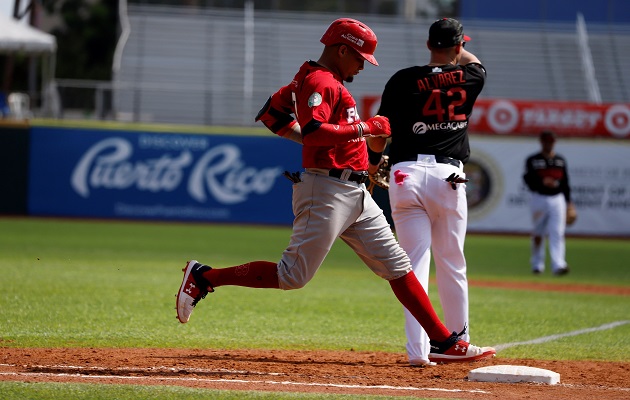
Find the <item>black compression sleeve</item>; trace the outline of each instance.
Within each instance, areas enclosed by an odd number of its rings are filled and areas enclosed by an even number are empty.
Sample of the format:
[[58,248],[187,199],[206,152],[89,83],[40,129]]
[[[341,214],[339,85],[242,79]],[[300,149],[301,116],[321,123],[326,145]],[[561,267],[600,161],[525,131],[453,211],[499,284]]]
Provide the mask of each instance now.
[[383,152],[377,152],[373,151],[368,145],[368,153],[369,163],[373,165],[378,165],[381,159]]

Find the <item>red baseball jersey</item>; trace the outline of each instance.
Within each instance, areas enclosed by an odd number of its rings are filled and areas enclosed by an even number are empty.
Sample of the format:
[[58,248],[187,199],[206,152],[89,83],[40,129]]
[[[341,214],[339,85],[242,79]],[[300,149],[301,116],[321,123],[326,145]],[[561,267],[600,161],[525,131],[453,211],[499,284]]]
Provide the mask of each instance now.
[[355,100],[343,84],[341,77],[324,67],[312,61],[304,63],[290,84],[281,88],[277,93],[272,96],[272,106],[277,109],[292,109],[302,129],[303,138],[309,135],[309,140],[305,140],[302,153],[303,163],[304,168],[329,168],[351,169],[357,171],[368,170],[367,147],[363,136],[348,140],[330,133],[330,130],[317,130],[309,131],[308,127],[316,126],[320,124],[332,124],[334,133],[334,127],[355,124],[360,122]]

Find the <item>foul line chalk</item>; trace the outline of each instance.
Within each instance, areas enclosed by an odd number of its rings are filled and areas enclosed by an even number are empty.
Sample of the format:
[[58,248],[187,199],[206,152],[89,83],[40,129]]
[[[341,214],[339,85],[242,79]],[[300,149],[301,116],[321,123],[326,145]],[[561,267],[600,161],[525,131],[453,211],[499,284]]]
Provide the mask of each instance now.
[[[222,368],[214,369],[193,368],[189,367],[184,368],[178,367],[172,367],[158,366],[145,368],[139,367],[117,367],[113,368],[109,367],[92,366],[56,365],[30,365],[30,369],[45,369],[68,370],[91,371],[122,371],[129,372],[152,373],[159,371],[173,372],[198,373],[214,373],[218,372],[228,374],[245,374],[281,376],[286,375],[285,373],[263,372],[239,370],[231,370]],[[0,364],[0,367],[18,367],[18,364]]]
[[59,377],[75,377],[85,379],[94,379],[96,380],[103,379],[140,380],[147,381],[145,380],[164,381],[168,380],[175,381],[188,381],[203,382],[226,383],[237,383],[241,384],[254,383],[276,385],[315,386],[356,389],[382,389],[408,391],[427,391],[450,392],[458,392],[473,393],[490,394],[490,392],[479,390],[472,390],[433,388],[401,387],[383,385],[367,386],[324,383],[306,383],[287,381],[276,381],[244,380],[194,378],[192,377],[141,377],[135,376],[105,375],[91,375],[58,373],[42,373],[0,372],[0,375],[38,377],[56,376]]
[[605,330],[612,329],[616,327],[624,325],[630,323],[630,320],[624,320],[622,321],[618,321],[606,324],[596,327],[583,329],[565,333],[552,335],[539,338],[527,341],[507,343],[493,346],[497,351],[503,350],[512,347],[522,345],[539,344],[548,342],[562,338],[566,337],[575,336],[582,334]]

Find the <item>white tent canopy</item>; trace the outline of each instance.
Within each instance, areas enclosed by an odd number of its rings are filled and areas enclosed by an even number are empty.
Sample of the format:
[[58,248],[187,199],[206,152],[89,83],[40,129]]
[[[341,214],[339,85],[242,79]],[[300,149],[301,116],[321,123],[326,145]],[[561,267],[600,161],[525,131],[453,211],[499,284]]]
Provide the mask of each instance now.
[[54,53],[56,50],[56,38],[52,35],[36,29],[28,25],[22,24],[15,20],[4,15],[0,14],[0,52],[5,53],[21,52],[30,53]]
[[41,78],[41,100],[42,98],[41,111],[42,115],[55,117],[59,115],[59,100],[55,81],[56,57],[57,44],[55,36],[44,32],[25,24],[19,22],[4,15],[0,14],[0,54],[25,54],[39,57],[42,61]]

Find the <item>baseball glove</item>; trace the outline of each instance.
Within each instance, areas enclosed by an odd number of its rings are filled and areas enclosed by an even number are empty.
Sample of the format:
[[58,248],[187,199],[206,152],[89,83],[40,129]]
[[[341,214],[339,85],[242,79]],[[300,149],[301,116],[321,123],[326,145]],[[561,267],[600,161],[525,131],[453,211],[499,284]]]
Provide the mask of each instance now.
[[372,194],[375,187],[378,186],[385,190],[389,190],[389,178],[390,174],[391,166],[389,162],[389,158],[387,155],[383,155],[378,167],[375,173],[369,175],[370,184],[368,186],[368,191]]
[[569,226],[573,224],[577,219],[577,211],[574,205],[574,204],[571,203],[567,205],[566,214],[566,225]]

